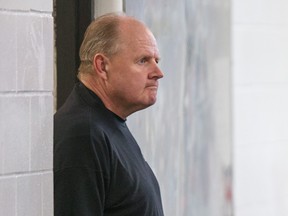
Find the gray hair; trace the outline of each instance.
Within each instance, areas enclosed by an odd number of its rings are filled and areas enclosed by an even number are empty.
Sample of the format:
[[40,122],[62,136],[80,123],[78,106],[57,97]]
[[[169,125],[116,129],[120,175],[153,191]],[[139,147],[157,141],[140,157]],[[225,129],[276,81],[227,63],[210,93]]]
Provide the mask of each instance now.
[[121,17],[126,17],[125,13],[110,13],[101,16],[94,20],[88,27],[85,33],[83,41],[80,48],[79,54],[81,63],[78,71],[79,72],[78,77],[82,73],[91,73],[93,69],[93,59],[96,53],[101,53],[109,57],[113,56],[115,54],[119,51],[119,42],[120,44],[119,35],[119,24]]

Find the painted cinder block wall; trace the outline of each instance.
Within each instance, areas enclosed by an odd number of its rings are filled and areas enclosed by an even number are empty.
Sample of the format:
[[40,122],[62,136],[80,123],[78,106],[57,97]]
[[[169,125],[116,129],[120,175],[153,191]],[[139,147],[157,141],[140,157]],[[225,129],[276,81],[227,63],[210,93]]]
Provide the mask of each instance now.
[[0,38],[0,132],[0,216],[53,216],[53,174],[52,170],[53,126],[53,40],[54,35],[53,30],[53,19],[52,15],[53,7],[53,0],[30,0],[26,1],[16,0],[10,0],[8,1],[0,0],[0,27],[1,31]]
[[232,0],[232,46],[233,100],[233,141],[234,205],[234,216],[288,216],[288,171],[287,167],[288,163],[288,54],[288,0],[268,0],[264,1],[252,0]]

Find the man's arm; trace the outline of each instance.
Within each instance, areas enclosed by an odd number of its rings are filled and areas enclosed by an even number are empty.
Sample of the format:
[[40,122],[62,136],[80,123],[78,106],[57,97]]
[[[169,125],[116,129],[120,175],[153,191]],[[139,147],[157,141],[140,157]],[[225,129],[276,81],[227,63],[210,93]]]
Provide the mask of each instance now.
[[105,192],[103,178],[103,174],[92,169],[81,167],[77,168],[73,167],[57,171],[54,174],[54,216],[102,216],[104,208]]

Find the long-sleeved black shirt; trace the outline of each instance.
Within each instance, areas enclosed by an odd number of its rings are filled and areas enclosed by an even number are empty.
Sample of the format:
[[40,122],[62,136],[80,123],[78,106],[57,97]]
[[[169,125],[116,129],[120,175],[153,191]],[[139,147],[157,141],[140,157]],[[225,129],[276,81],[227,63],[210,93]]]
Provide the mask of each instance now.
[[138,145],[123,120],[107,109],[98,97],[81,83],[77,83],[64,105],[57,112],[54,117],[54,216],[163,216],[163,212],[159,187],[156,179],[151,169],[144,159]]

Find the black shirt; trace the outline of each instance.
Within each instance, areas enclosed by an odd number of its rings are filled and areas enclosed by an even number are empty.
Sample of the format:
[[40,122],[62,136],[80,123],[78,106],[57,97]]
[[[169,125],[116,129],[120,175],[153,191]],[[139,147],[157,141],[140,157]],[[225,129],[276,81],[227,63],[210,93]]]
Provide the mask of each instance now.
[[77,83],[72,92],[65,103],[54,116],[54,216],[153,216],[163,216],[162,205],[158,183],[151,169],[144,159],[138,145],[126,125],[125,121],[107,109],[98,97],[81,83]]

